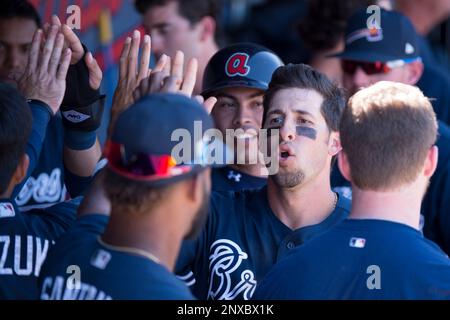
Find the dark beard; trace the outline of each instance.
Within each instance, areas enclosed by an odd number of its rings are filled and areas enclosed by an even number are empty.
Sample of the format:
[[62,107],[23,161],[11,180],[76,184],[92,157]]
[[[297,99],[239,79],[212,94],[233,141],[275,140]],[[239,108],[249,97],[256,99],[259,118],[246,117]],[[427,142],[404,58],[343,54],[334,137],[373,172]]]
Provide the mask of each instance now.
[[271,176],[271,177],[277,186],[283,188],[292,188],[297,186],[301,184],[304,180],[305,176],[303,172],[304,171],[299,170],[292,173],[290,172],[283,173],[279,172],[275,175]]
[[200,207],[192,223],[192,225],[191,229],[187,235],[185,236],[185,240],[195,240],[203,229],[206,223],[207,217],[208,217],[209,209],[210,194],[205,188],[202,205]]

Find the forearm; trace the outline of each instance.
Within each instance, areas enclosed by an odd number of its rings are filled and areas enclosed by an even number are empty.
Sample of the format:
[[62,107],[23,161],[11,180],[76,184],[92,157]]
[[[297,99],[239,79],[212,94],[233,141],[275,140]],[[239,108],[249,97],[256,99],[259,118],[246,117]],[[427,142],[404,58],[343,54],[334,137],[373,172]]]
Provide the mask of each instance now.
[[[88,144],[85,148],[76,148],[74,144],[69,144],[66,138],[64,149],[64,163],[67,170],[68,170],[73,174],[80,177],[91,177],[93,174],[97,164],[101,157],[101,148],[95,134],[93,145],[92,143],[90,147]],[[85,141],[89,142],[89,138]]]

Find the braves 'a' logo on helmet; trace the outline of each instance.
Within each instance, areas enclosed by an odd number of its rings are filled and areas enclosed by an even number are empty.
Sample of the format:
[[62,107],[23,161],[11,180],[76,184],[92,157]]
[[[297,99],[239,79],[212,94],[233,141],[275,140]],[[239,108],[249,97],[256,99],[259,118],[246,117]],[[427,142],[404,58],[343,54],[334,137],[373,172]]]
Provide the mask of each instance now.
[[230,77],[239,76],[246,76],[249,74],[250,70],[250,66],[248,65],[249,55],[245,53],[238,52],[238,53],[233,54],[227,61],[225,67],[226,74]]

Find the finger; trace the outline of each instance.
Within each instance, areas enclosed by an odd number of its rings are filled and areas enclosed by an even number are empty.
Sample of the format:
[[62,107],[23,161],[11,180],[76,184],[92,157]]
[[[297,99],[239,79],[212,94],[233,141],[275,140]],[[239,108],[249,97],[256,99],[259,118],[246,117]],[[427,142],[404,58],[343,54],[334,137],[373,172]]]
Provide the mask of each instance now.
[[179,85],[178,84],[179,79],[177,77],[173,76],[168,76],[170,77],[166,77],[163,81],[163,85],[161,89],[161,92],[164,93],[174,93],[178,92]]
[[183,79],[182,87],[180,91],[180,93],[184,94],[190,97],[191,97],[195,86],[198,67],[198,62],[196,58],[193,58],[189,60],[189,61],[186,68],[186,72]]
[[55,25],[59,27],[61,27],[61,22],[56,14],[53,14],[51,20],[53,25]]
[[130,37],[127,37],[124,43],[123,48],[121,54],[119,66],[119,79],[123,79],[127,77],[128,67],[128,57],[130,49],[131,39]]
[[171,60],[172,60],[170,56],[167,56],[167,60],[166,63],[163,68],[162,72],[166,78],[167,77],[170,76],[171,68]]
[[162,72],[153,72],[149,78],[149,89],[147,90],[147,94],[161,92],[161,88],[163,83],[164,78],[166,77],[164,73]]
[[[69,47],[72,51],[72,55],[78,58],[79,60],[84,54],[84,49],[79,38],[78,37],[72,29],[66,25],[63,25],[61,29],[64,35]],[[77,62],[79,61],[75,61],[73,62]]]
[[51,24],[53,25],[57,25],[55,26],[61,27],[61,23],[59,17],[56,15],[52,15],[51,20]]
[[150,79],[148,78],[146,78],[142,80],[139,87],[140,95],[143,96],[148,94],[148,92],[150,84]]
[[50,26],[50,31],[41,56],[41,61],[39,62],[39,66],[40,70],[44,70],[47,71],[51,55],[55,44],[55,40],[58,32],[58,27],[54,26]]
[[131,80],[135,80],[135,79],[137,72],[137,68],[140,40],[140,32],[136,29],[133,34],[130,51],[128,57],[128,79]]
[[102,70],[99,66],[97,61],[93,57],[91,52],[88,52],[85,57],[85,61],[88,67],[89,73],[89,83],[91,88],[95,90],[99,89],[100,87],[103,76]]
[[168,60],[168,56],[164,54],[162,54],[158,61],[153,69],[149,69],[149,73],[148,75],[149,77],[152,72],[161,72],[163,71],[166,64]]
[[205,109],[208,113],[209,114],[211,114],[212,110],[217,102],[218,101],[217,98],[213,97],[209,97],[206,101],[204,101],[203,105]]
[[35,33],[32,42],[29,54],[28,67],[27,67],[29,72],[34,73],[34,72],[37,67],[40,51],[43,34],[42,30],[38,29]]
[[192,98],[198,102],[198,103],[203,105],[204,101],[205,101],[203,97],[204,96],[198,95],[197,95]]
[[[139,88],[135,88],[137,89],[135,91],[134,89],[133,96],[134,103],[138,101],[141,97],[142,96]],[[146,79],[142,80],[145,81],[145,80]]]
[[49,23],[45,23],[43,27],[43,31],[45,36],[47,36],[49,32],[50,26],[50,24]]
[[172,59],[171,76],[175,77],[178,80],[177,83],[180,86],[183,78],[184,58],[184,53],[181,51],[177,51],[173,60]]
[[72,52],[70,48],[67,48],[64,52],[63,56],[62,56],[60,65],[57,73],[57,77],[56,78],[61,81],[64,81],[66,78],[68,70],[72,56]]
[[142,51],[140,64],[139,68],[138,81],[140,81],[145,78],[147,77],[149,68],[151,51],[151,39],[149,35],[145,35],[144,38],[143,50]]
[[48,72],[50,76],[55,77],[56,75],[57,69],[59,65],[64,44],[64,36],[60,33],[58,33],[55,45],[49,62],[49,67]]

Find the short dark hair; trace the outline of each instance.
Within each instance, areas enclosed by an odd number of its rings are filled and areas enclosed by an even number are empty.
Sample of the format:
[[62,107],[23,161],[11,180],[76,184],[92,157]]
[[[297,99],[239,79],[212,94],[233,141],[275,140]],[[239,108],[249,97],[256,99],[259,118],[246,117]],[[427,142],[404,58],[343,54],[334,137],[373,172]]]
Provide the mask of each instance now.
[[[181,16],[185,18],[192,24],[199,22],[203,17],[209,16],[213,18],[217,22],[220,16],[220,0],[136,0],[135,3],[136,10],[141,14],[145,14],[147,10],[155,6],[164,6],[172,2],[178,3],[178,9]],[[219,29],[219,24],[220,23],[216,23],[216,41],[220,34]]]
[[149,186],[146,182],[136,181],[120,176],[108,168],[104,169],[103,183],[104,189],[107,196],[111,203],[111,207],[118,211],[129,212],[129,211],[140,212],[144,208],[154,207],[161,201],[166,191],[171,186],[163,186],[161,187]]
[[321,108],[321,112],[330,131],[338,131],[340,119],[346,104],[343,91],[323,74],[304,64],[290,64],[282,66],[275,70],[268,88],[264,96],[264,113],[263,122],[264,124],[271,101],[276,93],[283,89],[295,88],[316,90],[324,99]]
[[32,118],[30,109],[25,99],[16,89],[9,85],[4,83],[0,83],[0,194],[5,193],[13,175],[19,163],[20,158],[25,152],[32,125]]
[[0,0],[0,20],[10,19],[15,18],[24,18],[34,20],[39,29],[42,25],[41,19],[36,9],[31,3],[26,0]]
[[376,3],[378,1],[372,0],[309,0],[307,3],[308,7],[306,17],[299,23],[298,30],[300,35],[307,48],[315,52],[333,49],[344,36],[348,20],[355,12],[362,8]]

